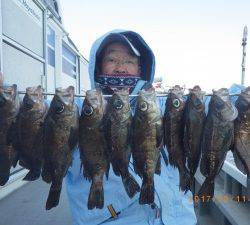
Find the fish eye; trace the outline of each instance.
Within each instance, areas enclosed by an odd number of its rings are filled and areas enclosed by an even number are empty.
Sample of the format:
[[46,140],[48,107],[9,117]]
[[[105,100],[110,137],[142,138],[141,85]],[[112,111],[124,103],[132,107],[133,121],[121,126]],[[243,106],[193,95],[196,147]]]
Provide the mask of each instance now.
[[119,99],[116,100],[116,102],[115,100],[113,104],[114,108],[118,109],[118,110],[123,108],[123,102]]
[[176,108],[180,107],[180,100],[178,99],[174,99],[172,102],[173,106]]
[[88,116],[92,115],[94,110],[93,111],[93,107],[89,106],[85,106],[83,112],[86,116]]
[[56,109],[56,113],[59,114],[63,112],[65,108],[66,107],[62,104],[61,104],[57,106]]
[[142,111],[146,111],[148,108],[148,106],[146,102],[142,102],[140,105],[140,110]]

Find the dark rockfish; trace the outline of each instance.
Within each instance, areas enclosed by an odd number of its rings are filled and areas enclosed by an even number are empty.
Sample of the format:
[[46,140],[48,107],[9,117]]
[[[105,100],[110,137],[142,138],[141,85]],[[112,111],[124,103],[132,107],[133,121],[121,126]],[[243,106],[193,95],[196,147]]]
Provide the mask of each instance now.
[[19,158],[19,164],[23,167],[30,170],[28,174],[24,178],[24,180],[32,181],[38,179],[40,175],[43,158],[42,145],[42,132],[41,123],[44,121],[45,115],[47,111],[47,107],[44,101],[43,90],[41,86],[36,87],[30,87],[26,89],[26,93],[23,99],[23,101],[18,114],[14,130],[12,133],[16,133],[13,139],[17,138],[15,147],[18,152]]
[[58,205],[62,186],[62,182],[65,175],[72,161],[72,150],[76,147],[78,139],[78,124],[79,114],[78,109],[74,101],[74,86],[70,86],[66,89],[62,89],[60,88],[56,89],[56,93],[51,102],[49,110],[45,118],[43,128],[43,139],[44,163],[43,167],[42,176],[43,180],[48,183],[52,182],[50,189],[48,198],[46,204],[46,209],[48,210]]
[[162,148],[163,132],[162,119],[160,110],[157,101],[155,90],[152,88],[148,90],[141,90],[138,95],[137,100],[135,112],[133,119],[133,135],[132,154],[134,162],[134,167],[135,171],[143,180],[141,189],[140,193],[139,204],[150,204],[154,202],[154,173],[160,173],[160,149]]
[[134,178],[130,173],[128,169],[131,156],[131,131],[132,115],[129,102],[129,91],[130,90],[126,89],[115,91],[111,99],[110,98],[108,103],[107,120],[107,127],[106,127],[109,155],[114,172],[117,176],[121,176],[123,184],[128,195],[131,198],[138,192],[140,191],[140,187]]
[[184,151],[186,156],[187,162],[187,167],[188,167],[191,179],[191,183],[193,183],[194,176],[196,172],[199,162],[201,152],[201,148],[200,143],[201,143],[202,131],[204,126],[205,116],[205,106],[203,100],[205,92],[201,91],[200,86],[195,86],[192,90],[191,88],[186,102],[184,112]]
[[177,85],[172,89],[171,88],[166,101],[166,107],[164,115],[164,142],[166,147],[169,154],[169,162],[173,167],[177,167],[179,172],[180,186],[179,184],[181,190],[187,192],[190,188],[190,177],[187,169],[185,165],[186,161],[186,157],[185,155],[183,142],[184,132],[184,111],[185,103],[183,97],[183,90],[184,89]]
[[243,173],[247,174],[247,183],[249,188],[250,186],[250,87],[249,87],[242,91],[240,95],[236,101],[235,105],[238,110],[238,116],[234,124],[234,145],[233,152],[235,160],[236,165]]
[[105,103],[101,91],[97,90],[90,90],[86,92],[86,98],[85,98],[79,122],[79,143],[81,159],[83,167],[83,174],[85,178],[92,181],[88,201],[88,209],[99,208],[103,208],[104,202],[103,177],[105,173],[108,177],[109,163],[107,156],[107,144],[105,138],[103,118],[105,109]]
[[11,138],[12,134],[11,133],[13,124],[14,124],[19,108],[19,98],[17,90],[17,86],[15,84],[11,86],[0,86],[0,185],[3,186],[9,180],[10,170],[11,166],[16,166],[17,160],[18,162],[18,157],[17,153],[13,147]]
[[238,114],[237,110],[231,102],[230,102],[228,89],[224,88],[214,91],[209,104],[209,109],[204,128],[203,132],[202,143],[202,154],[200,168],[201,172],[206,178],[199,191],[198,196],[209,196],[212,198],[214,195],[214,181],[216,176],[220,171],[225,159],[227,152],[232,144],[233,138],[233,133],[234,121]]

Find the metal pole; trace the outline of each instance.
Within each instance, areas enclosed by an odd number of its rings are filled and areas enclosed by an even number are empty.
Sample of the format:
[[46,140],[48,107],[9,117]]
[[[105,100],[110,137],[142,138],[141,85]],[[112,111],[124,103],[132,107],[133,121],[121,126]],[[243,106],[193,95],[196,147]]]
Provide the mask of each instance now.
[[0,0],[0,72],[3,72],[3,58],[2,54],[3,55],[2,51],[3,47],[2,44],[3,44],[2,33],[2,0]]
[[47,10],[46,7],[43,11],[43,39],[44,61],[45,59],[43,66],[44,64],[44,73],[42,75],[42,86],[47,92],[48,80],[48,65],[47,48]]
[[245,83],[245,66],[246,50],[247,38],[248,30],[246,25],[244,28],[242,42],[243,50],[242,65],[241,64],[242,68],[242,74],[241,81],[241,85],[244,85]]
[[[56,94],[51,92],[43,92],[43,96],[44,95],[54,96]],[[155,96],[160,97],[167,97],[168,95],[168,93],[164,94],[158,94]],[[73,96],[78,97],[86,97],[86,95],[82,94],[84,95],[80,94],[76,94]],[[25,91],[18,91],[19,94],[24,94],[27,92]],[[129,95],[129,97],[137,97],[138,95],[136,94],[134,95]],[[231,94],[228,96],[239,96],[239,94]],[[112,97],[112,95],[102,95],[105,97]],[[207,94],[204,96],[212,96],[212,94]],[[188,95],[183,95],[186,96]]]

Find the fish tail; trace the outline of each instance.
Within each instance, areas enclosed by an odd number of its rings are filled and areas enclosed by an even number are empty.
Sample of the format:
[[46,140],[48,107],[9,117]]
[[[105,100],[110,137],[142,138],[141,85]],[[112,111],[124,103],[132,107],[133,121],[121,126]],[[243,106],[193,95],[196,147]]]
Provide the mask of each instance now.
[[122,179],[123,184],[125,188],[126,192],[130,198],[134,197],[135,194],[140,191],[140,187],[138,183],[136,181],[134,177],[129,173],[128,176],[127,176],[123,178]]
[[114,172],[116,176],[120,176],[121,174],[120,168],[119,164],[115,161],[112,161],[112,165],[113,171]]
[[9,179],[9,174],[0,174],[0,186],[4,186],[8,181]]
[[56,207],[59,203],[60,196],[61,190],[61,185],[57,186],[52,183],[52,184],[50,188],[49,195],[47,199],[46,206],[46,210],[50,210],[51,208]]
[[191,178],[188,172],[186,171],[181,173],[180,174],[180,184],[179,186],[181,190],[185,193],[187,193],[188,190],[190,190],[191,182]]
[[214,194],[214,180],[206,178],[200,189],[198,193],[198,196],[210,196],[208,197],[213,198]]
[[104,205],[104,193],[103,186],[102,182],[97,182],[93,180],[90,189],[90,191],[88,199],[88,205],[87,205],[89,210],[96,208],[102,209]]
[[139,201],[140,204],[152,204],[154,201],[154,181],[148,182],[147,180],[143,179],[143,181],[140,194]]
[[31,169],[26,175],[23,179],[23,180],[28,181],[32,181],[36,180],[40,177],[41,171],[38,169]]

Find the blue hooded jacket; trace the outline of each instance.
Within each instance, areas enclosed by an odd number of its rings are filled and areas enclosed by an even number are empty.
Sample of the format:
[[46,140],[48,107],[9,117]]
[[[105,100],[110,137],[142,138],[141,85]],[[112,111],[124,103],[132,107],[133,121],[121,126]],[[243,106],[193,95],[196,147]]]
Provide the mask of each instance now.
[[[104,179],[104,209],[87,210],[87,204],[90,186],[90,182],[84,178],[81,171],[79,149],[74,150],[72,166],[69,169],[66,178],[67,191],[73,220],[73,225],[78,225],[115,224],[119,225],[126,224],[137,224],[141,225],[150,224],[181,225],[192,225],[196,224],[196,218],[192,201],[192,195],[190,191],[185,195],[179,191],[179,175],[178,170],[166,165],[162,160],[162,170],[160,176],[155,175],[155,198],[156,208],[152,209],[150,205],[140,205],[138,200],[139,198],[139,192],[131,200],[127,195],[120,177],[118,177],[114,174],[112,169],[110,169],[108,180]],[[141,81],[139,81],[131,94],[135,94],[147,84],[152,84],[154,78],[155,66],[155,59],[152,51],[140,35],[131,31],[115,30],[106,34],[95,41],[90,52],[89,67],[89,73],[91,84],[91,88],[95,88],[96,84],[94,79],[96,68],[96,54],[102,44],[110,34],[123,34],[141,54],[142,72],[144,76]],[[111,203],[116,212],[121,212],[116,219],[109,219],[111,216],[107,207]],[[165,99],[159,99],[161,110],[164,113],[165,105]],[[136,179],[139,184],[141,184],[141,180],[130,167],[130,171]],[[82,105],[82,101],[77,99],[77,104],[81,110]],[[157,211],[161,212],[161,217],[156,219]]]

